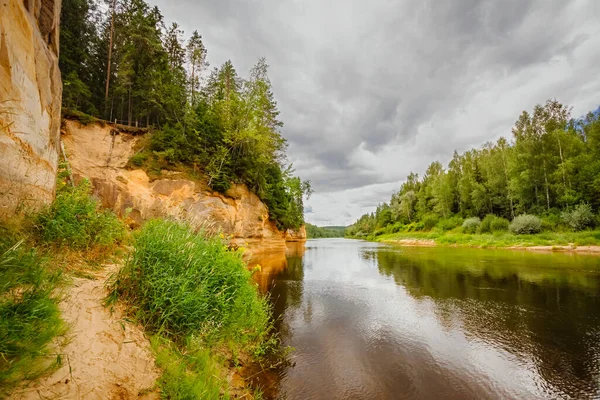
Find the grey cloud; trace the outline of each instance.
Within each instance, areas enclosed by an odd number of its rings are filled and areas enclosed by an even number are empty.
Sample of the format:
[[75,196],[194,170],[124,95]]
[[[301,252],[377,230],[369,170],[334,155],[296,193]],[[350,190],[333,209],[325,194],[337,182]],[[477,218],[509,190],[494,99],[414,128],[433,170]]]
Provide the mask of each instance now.
[[[289,141],[289,155],[301,177],[310,179],[317,191],[338,191],[403,178],[411,167],[400,162],[407,154],[398,154],[398,167],[384,176],[381,169],[353,162],[353,155],[359,147],[377,156],[392,146],[419,152],[413,164],[419,167],[431,161],[430,156],[450,157],[455,148],[461,150],[510,133],[510,127],[518,115],[512,108],[532,108],[531,100],[543,102],[547,92],[539,83],[527,98],[516,91],[530,80],[561,60],[568,60],[577,73],[566,71],[563,81],[543,83],[557,91],[549,95],[566,102],[577,100],[583,94],[590,99],[598,86],[596,71],[599,55],[582,55],[579,49],[597,40],[600,15],[595,0],[572,2],[557,0],[455,0],[451,1],[419,0],[331,0],[326,2],[319,0],[226,0],[201,2],[193,0],[150,0],[158,4],[168,20],[177,20],[189,34],[195,28],[203,35],[209,52],[209,61],[216,66],[230,58],[244,76],[258,57],[265,56],[271,67],[270,73],[284,124],[282,132]],[[481,96],[494,91],[500,98],[483,97],[486,102],[480,120],[471,122],[473,110],[481,109]],[[498,107],[504,96],[514,99],[510,104]]]

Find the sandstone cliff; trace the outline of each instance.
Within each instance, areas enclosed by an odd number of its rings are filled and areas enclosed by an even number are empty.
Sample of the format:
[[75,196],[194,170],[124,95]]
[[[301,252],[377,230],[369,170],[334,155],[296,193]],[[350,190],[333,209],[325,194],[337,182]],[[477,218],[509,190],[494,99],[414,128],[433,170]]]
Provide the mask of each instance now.
[[281,232],[268,217],[268,210],[256,195],[252,193],[243,185],[235,185],[224,195],[214,192],[203,182],[185,179],[177,172],[164,172],[168,178],[151,181],[146,173],[141,169],[131,170],[125,168],[129,159],[134,153],[134,148],[140,137],[114,128],[110,125],[92,124],[85,126],[77,121],[65,120],[62,137],[68,156],[75,177],[88,177],[92,183],[95,192],[103,202],[103,206],[111,208],[133,225],[137,225],[150,218],[168,216],[186,219],[195,224],[202,224],[212,229],[220,229],[224,234],[233,236],[235,242],[241,245],[248,244],[256,250],[285,250],[285,240],[303,240],[307,237],[304,228],[297,232]]
[[20,209],[34,209],[53,200],[54,196],[57,165],[60,145],[59,139],[62,86],[58,64],[59,21],[61,0],[0,0],[0,155],[0,217],[10,216]]

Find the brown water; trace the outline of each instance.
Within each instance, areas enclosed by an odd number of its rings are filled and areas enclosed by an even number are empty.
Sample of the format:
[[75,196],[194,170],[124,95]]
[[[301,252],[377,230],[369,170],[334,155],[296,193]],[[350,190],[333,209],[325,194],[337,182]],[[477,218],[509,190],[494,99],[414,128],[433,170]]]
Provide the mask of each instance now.
[[270,292],[279,330],[285,345],[294,346],[293,365],[281,371],[278,392],[281,399],[473,399],[600,398],[600,258],[591,256],[468,249],[391,247],[361,241],[337,239],[308,240],[305,247],[295,243],[286,258],[281,255],[262,256],[256,260],[263,268],[256,278],[263,290]]

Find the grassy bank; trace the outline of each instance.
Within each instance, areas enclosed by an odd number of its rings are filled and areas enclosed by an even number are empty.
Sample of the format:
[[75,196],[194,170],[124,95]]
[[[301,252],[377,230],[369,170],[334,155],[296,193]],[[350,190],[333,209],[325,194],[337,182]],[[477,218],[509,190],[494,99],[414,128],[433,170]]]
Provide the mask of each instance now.
[[507,232],[501,232],[482,234],[470,234],[453,231],[444,232],[434,231],[429,232],[401,232],[368,237],[365,239],[383,242],[423,241],[424,243],[433,242],[437,245],[494,248],[521,247],[546,246],[554,247],[559,246],[600,246],[600,231],[564,232],[545,232],[536,234],[524,235],[518,235]]
[[26,241],[3,226],[0,230],[0,398],[8,395],[13,387],[23,380],[33,378],[53,367],[59,360],[56,355],[50,355],[48,345],[55,336],[64,331],[64,326],[60,318],[56,289],[61,280],[61,273],[51,269],[47,258],[44,257]]
[[172,399],[211,399],[236,397],[261,398],[261,391],[250,389],[244,378],[244,370],[260,360],[265,365],[268,358],[280,361],[279,343],[272,333],[271,311],[267,300],[259,294],[240,252],[229,251],[223,239],[195,232],[187,225],[165,220],[150,221],[139,231],[131,233],[113,213],[102,209],[91,195],[89,182],[85,182],[75,187],[59,183],[56,201],[35,215],[28,216],[10,228],[0,226],[0,397],[8,396],[22,381],[30,381],[66,361],[55,344],[57,336],[68,331],[60,315],[59,302],[72,276],[87,276],[89,271],[108,261],[122,262],[123,242],[134,245],[121,270],[112,280],[107,304],[120,300],[126,307],[126,312],[143,326],[150,338],[157,365],[164,373],[158,384],[162,397]]
[[63,357],[52,348],[51,343],[56,336],[66,332],[66,328],[61,318],[58,305],[61,291],[69,279],[69,272],[83,273],[87,264],[99,262],[114,252],[119,242],[125,238],[126,232],[124,225],[112,213],[101,210],[98,203],[90,195],[90,188],[87,181],[78,186],[60,185],[55,202],[37,214],[10,221],[4,221],[0,228],[0,397],[7,395],[23,380],[32,380],[61,363]]
[[259,295],[240,253],[228,251],[225,243],[219,238],[196,233],[186,225],[170,221],[156,220],[146,223],[140,232],[136,234],[134,248],[126,264],[114,281],[109,301],[122,300],[126,305],[131,315],[143,324],[151,337],[158,364],[163,370],[160,387],[163,397],[173,399],[200,399],[229,398],[232,393],[227,378],[232,368],[276,351],[277,343],[271,336],[270,310],[266,300]]

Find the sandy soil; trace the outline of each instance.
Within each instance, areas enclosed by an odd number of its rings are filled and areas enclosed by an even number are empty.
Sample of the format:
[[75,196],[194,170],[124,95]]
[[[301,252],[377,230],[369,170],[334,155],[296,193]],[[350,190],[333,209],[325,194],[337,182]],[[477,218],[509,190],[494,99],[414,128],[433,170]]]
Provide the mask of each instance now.
[[580,253],[587,254],[600,255],[600,246],[578,246],[570,245],[568,246],[528,246],[530,247],[515,246],[507,247],[507,249],[516,250],[523,250],[545,252],[565,252]]
[[155,366],[149,343],[139,327],[122,319],[122,314],[118,309],[112,313],[101,304],[106,292],[104,285],[108,277],[117,270],[118,266],[108,266],[92,280],[76,278],[66,297],[60,306],[63,317],[70,327],[64,346],[58,352],[62,354],[63,365],[51,375],[30,384],[26,387],[15,392],[10,399],[155,399],[159,397],[154,387],[161,373]]
[[404,246],[417,247],[432,247],[436,246],[436,242],[434,240],[428,239],[400,239],[398,240],[386,240],[382,242],[387,243],[391,243],[400,245]]
[[[600,257],[600,246],[580,246],[570,245],[566,246],[556,245],[548,245],[546,246],[518,246],[496,247],[490,246],[489,248],[505,249],[510,250],[522,250],[542,252],[566,252],[599,255]],[[398,240],[385,240],[384,243],[390,243],[402,246],[413,247],[433,247],[437,245],[435,241],[431,239],[402,239]],[[449,245],[446,247],[469,247],[471,246],[453,245]]]

